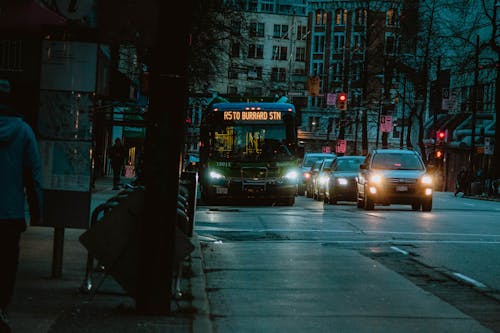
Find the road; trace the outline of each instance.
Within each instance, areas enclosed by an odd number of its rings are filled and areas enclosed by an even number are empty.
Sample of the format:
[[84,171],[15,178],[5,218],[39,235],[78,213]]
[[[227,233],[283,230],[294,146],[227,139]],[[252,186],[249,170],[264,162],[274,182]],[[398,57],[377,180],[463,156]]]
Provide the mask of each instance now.
[[207,244],[221,242],[273,242],[283,244],[284,250],[296,243],[317,243],[323,246],[354,250],[381,263],[425,290],[434,294],[495,331],[500,331],[500,323],[490,323],[493,313],[497,318],[500,310],[500,264],[500,202],[454,197],[452,193],[439,192],[434,195],[434,207],[432,212],[418,212],[405,205],[376,206],[374,211],[367,211],[357,208],[355,203],[342,202],[338,205],[331,205],[301,196],[297,197],[295,206],[197,206],[195,229],[201,240]]

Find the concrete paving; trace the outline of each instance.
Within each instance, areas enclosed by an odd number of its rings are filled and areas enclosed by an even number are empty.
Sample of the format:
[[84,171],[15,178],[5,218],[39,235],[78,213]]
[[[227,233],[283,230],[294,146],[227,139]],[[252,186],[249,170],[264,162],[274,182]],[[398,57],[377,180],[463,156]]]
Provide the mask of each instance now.
[[[106,278],[94,296],[81,290],[85,275],[87,252],[77,239],[85,230],[66,229],[64,236],[63,270],[61,278],[52,278],[54,229],[42,227],[29,227],[22,238],[20,265],[14,299],[9,311],[14,333],[60,333],[64,332],[121,333],[186,332],[203,333],[220,332],[400,332],[491,332],[476,321],[440,299],[415,285],[396,273],[354,251],[306,243],[289,244],[285,254],[279,244],[271,242],[235,243],[202,243],[195,232],[191,240],[195,248],[189,260],[185,262],[183,278],[179,280],[179,297],[172,300],[172,313],[167,316],[143,316],[134,312],[134,302],[111,277]],[[114,195],[110,177],[105,177],[97,182],[92,197],[92,209]],[[323,268],[332,264],[336,269],[327,273]],[[96,273],[95,280],[98,284],[103,276]]]

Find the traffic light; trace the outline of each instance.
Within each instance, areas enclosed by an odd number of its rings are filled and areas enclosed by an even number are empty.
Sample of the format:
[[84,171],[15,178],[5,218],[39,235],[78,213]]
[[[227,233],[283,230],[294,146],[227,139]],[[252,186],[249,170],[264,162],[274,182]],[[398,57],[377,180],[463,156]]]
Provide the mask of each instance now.
[[340,110],[347,110],[347,99],[348,101],[347,95],[345,92],[341,92],[337,94],[337,108]]
[[443,130],[438,130],[436,133],[436,142],[438,143],[442,143],[447,141],[447,131]]
[[442,159],[444,155],[442,150],[438,150],[440,149],[436,150],[435,149],[434,156],[437,159]]

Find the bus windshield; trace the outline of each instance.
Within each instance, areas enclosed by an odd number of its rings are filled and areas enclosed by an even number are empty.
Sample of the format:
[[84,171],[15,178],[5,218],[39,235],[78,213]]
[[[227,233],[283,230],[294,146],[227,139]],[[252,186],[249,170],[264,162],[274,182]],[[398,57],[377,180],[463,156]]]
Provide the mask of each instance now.
[[225,126],[219,126],[213,131],[210,155],[216,159],[223,159],[245,161],[291,160],[295,158],[291,151],[286,129],[282,124],[277,124],[273,125],[262,123],[263,124],[254,123],[250,124],[246,123],[238,124],[233,123]]

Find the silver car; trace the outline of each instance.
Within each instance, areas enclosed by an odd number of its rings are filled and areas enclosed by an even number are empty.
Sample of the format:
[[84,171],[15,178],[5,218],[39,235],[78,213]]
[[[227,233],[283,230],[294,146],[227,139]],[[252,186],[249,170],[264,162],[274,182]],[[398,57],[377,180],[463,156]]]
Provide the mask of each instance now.
[[415,151],[407,149],[381,149],[379,150],[373,150],[366,158],[363,164],[360,165],[360,170],[357,177],[357,204],[358,208],[363,208],[367,210],[373,210],[376,204],[386,205],[395,204],[410,204],[413,210],[417,210],[421,209],[428,212],[432,210],[433,186],[433,178],[427,173],[425,165],[419,153]]

